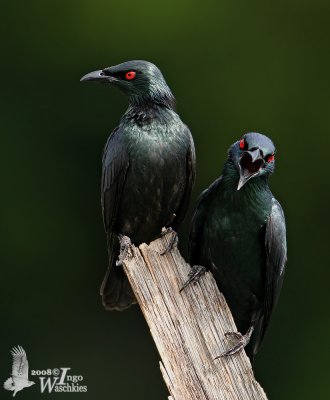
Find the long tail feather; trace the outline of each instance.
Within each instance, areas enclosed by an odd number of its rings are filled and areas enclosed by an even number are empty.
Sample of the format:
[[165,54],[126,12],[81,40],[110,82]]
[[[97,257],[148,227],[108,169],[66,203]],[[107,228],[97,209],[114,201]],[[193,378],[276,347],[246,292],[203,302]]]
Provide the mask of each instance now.
[[100,293],[102,297],[102,303],[107,310],[123,310],[137,302],[128,280],[121,266],[116,266],[116,261],[119,257],[120,249],[118,238],[113,234],[108,234],[108,244],[109,262],[107,270],[101,286]]

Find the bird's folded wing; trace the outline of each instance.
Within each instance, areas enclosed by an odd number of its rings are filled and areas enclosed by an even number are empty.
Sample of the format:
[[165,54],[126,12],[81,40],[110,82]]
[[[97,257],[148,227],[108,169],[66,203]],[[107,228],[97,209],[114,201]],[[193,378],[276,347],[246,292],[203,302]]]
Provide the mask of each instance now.
[[281,206],[277,200],[273,198],[272,210],[266,226],[265,240],[266,256],[266,278],[264,310],[263,333],[264,333],[267,327],[271,313],[276,305],[282,285],[285,266],[287,258],[286,227],[284,214]]
[[114,224],[121,198],[122,191],[124,186],[127,170],[129,166],[129,159],[127,151],[121,139],[121,128],[117,127],[113,132],[109,138],[105,146],[103,156],[101,191],[101,198],[103,218],[104,226],[106,231],[109,232]]
[[200,253],[200,249],[203,238],[204,232],[204,223],[206,219],[208,212],[208,200],[211,198],[215,188],[219,185],[221,185],[222,180],[222,176],[221,176],[213,182],[211,186],[203,191],[199,197],[197,201],[197,205],[192,219],[189,240],[189,260],[192,266],[200,262],[199,257]]
[[27,358],[24,349],[20,346],[17,347],[13,347],[11,351],[12,357],[13,357],[12,374],[13,377],[18,377],[28,379],[28,370],[29,368]]

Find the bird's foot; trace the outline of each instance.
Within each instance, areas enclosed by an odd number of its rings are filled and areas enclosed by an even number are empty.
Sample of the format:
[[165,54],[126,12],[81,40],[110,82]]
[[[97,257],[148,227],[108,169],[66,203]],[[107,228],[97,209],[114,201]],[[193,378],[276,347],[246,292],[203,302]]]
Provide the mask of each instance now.
[[251,325],[245,335],[240,334],[242,333],[236,332],[226,332],[225,334],[226,338],[230,337],[235,344],[228,350],[215,358],[216,359],[220,358],[221,357],[230,356],[235,354],[244,349],[245,347],[249,342],[254,329],[255,328]]
[[123,260],[127,258],[132,258],[133,256],[133,249],[131,241],[129,237],[121,234],[119,234],[118,237],[120,244],[120,253],[117,261],[116,262],[116,266],[123,266]]
[[186,282],[184,283],[179,292],[181,293],[185,288],[193,282],[194,283],[198,282],[201,277],[205,274],[206,270],[205,266],[195,265],[191,267],[191,269],[188,274],[188,278]]
[[176,232],[170,227],[166,228],[163,228],[161,233],[161,237],[163,237],[167,235],[168,234],[172,234],[171,237],[170,241],[163,252],[162,251],[161,255],[164,255],[170,252],[177,246],[178,242],[178,236]]

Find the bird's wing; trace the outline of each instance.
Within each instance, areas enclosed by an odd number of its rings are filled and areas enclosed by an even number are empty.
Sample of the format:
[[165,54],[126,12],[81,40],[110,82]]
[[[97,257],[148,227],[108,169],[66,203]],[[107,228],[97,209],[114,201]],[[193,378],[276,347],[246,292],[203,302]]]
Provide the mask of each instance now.
[[271,314],[275,307],[280,293],[283,281],[285,266],[287,259],[286,227],[284,214],[281,206],[277,200],[273,198],[272,210],[266,225],[265,238],[266,262],[265,293],[265,297],[263,309],[263,314],[260,328],[254,349],[254,353],[256,353],[267,328]]
[[126,179],[127,172],[129,167],[129,156],[127,148],[123,142],[123,131],[121,127],[117,127],[113,132],[106,143],[103,155],[101,189],[101,201],[104,226],[107,233],[107,243],[109,259],[107,270],[100,289],[100,293],[102,296],[104,306],[108,309],[124,309],[134,302],[134,296],[127,279],[121,268],[114,268],[114,260],[119,254],[119,244],[114,227],[117,217],[119,206],[121,202],[122,194]]
[[104,225],[106,232],[110,232],[115,220],[119,205],[128,167],[129,167],[129,159],[127,151],[121,139],[121,128],[117,127],[110,136],[105,146],[103,154],[101,189],[101,198],[103,218]]
[[200,238],[202,234],[205,217],[204,219],[204,213],[205,207],[203,207],[203,199],[207,194],[208,188],[202,192],[197,202],[197,205],[192,218],[191,227],[189,237],[189,261],[191,266],[199,264],[199,258],[200,242]]
[[266,226],[265,244],[266,248],[266,289],[265,294],[266,294],[264,310],[265,308],[265,316],[269,318],[270,315],[276,305],[282,285],[285,266],[287,259],[286,228],[284,213],[281,206],[277,200],[273,198],[272,210]]
[[28,379],[28,372],[29,368],[28,361],[24,349],[20,346],[16,347],[13,347],[11,351],[12,357],[13,357],[12,374],[13,377],[18,377],[26,379]]
[[186,159],[186,182],[183,197],[179,208],[176,213],[176,217],[173,225],[174,229],[178,229],[177,228],[183,220],[186,214],[188,208],[192,190],[195,181],[196,175],[196,162],[195,149],[193,139],[189,129],[186,125],[185,127],[189,138],[189,144]]
[[189,261],[192,266],[200,263],[199,258],[200,256],[201,244],[203,240],[204,232],[204,226],[205,218],[208,212],[208,201],[211,197],[214,190],[217,186],[221,184],[222,176],[221,176],[213,182],[210,186],[202,192],[197,201],[197,205],[193,216],[191,224],[191,228],[189,238]]

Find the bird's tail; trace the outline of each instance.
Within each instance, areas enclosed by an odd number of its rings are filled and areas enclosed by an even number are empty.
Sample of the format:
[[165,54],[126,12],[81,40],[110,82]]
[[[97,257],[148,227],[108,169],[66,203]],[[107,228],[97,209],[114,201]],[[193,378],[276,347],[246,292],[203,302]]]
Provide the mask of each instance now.
[[117,266],[116,264],[120,251],[120,247],[118,239],[115,234],[109,233],[107,240],[108,244],[109,262],[107,270],[100,289],[100,293],[102,297],[102,302],[106,310],[123,310],[137,302],[128,280],[121,266]]
[[4,383],[4,389],[9,390],[14,390],[13,384],[13,380],[11,377],[7,379]]

